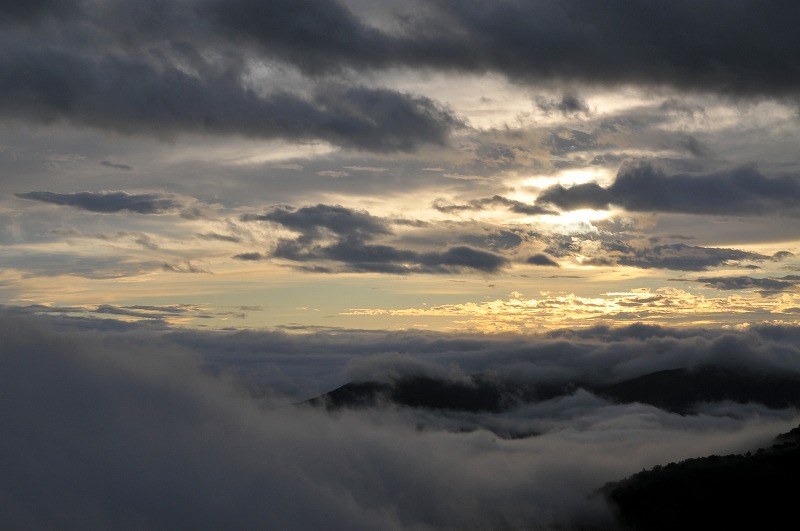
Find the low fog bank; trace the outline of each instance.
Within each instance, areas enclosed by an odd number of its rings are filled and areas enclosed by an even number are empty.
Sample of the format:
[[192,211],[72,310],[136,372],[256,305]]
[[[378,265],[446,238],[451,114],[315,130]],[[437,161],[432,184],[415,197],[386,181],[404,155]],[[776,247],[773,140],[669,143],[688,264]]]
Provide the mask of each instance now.
[[[798,424],[797,410],[770,410],[755,404],[713,403],[691,415],[679,415],[641,404],[615,404],[584,391],[515,409],[503,415],[442,413],[408,408],[389,408],[327,413],[319,409],[286,405],[287,401],[308,398],[354,379],[387,379],[399,374],[430,374],[463,381],[479,371],[523,378],[587,376],[606,381],[663,368],[698,365],[710,359],[734,365],[797,372],[796,328],[757,329],[742,333],[624,329],[539,338],[512,336],[448,336],[443,334],[340,332],[292,335],[275,332],[204,332],[136,327],[114,328],[104,322],[77,322],[5,311],[0,314],[0,428],[0,511],[8,528],[55,529],[209,529],[232,528],[384,529],[613,528],[614,520],[603,499],[591,494],[605,483],[658,464],[713,453],[721,454],[751,450]],[[503,440],[485,428],[493,423],[528,424],[535,437]]]

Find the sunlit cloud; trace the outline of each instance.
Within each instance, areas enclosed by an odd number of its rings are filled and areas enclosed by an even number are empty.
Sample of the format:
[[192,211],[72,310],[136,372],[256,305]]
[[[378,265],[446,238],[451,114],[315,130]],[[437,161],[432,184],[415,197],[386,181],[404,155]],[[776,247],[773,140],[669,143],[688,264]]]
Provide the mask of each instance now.
[[516,331],[590,327],[600,325],[623,325],[639,322],[668,323],[673,326],[692,326],[700,322],[707,325],[728,326],[767,321],[796,322],[795,309],[800,303],[800,296],[788,294],[767,298],[756,295],[737,294],[724,297],[714,297],[670,287],[653,289],[643,288],[628,292],[603,293],[595,297],[588,297],[571,294],[542,293],[539,297],[529,298],[518,293],[512,298],[481,302],[440,305],[430,307],[397,309],[365,308],[351,309],[342,315],[352,315],[411,317],[422,319],[426,317],[447,317],[459,328],[489,331]]

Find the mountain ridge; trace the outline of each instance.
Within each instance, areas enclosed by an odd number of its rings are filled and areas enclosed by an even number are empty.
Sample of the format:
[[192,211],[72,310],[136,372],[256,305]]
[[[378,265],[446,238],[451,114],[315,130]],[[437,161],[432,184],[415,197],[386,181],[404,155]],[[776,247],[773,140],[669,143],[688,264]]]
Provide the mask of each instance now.
[[580,388],[610,401],[618,403],[645,403],[681,415],[691,414],[696,404],[729,401],[740,403],[756,402],[773,409],[800,406],[800,375],[779,375],[711,366],[694,368],[676,368],[657,371],[612,383],[594,383],[587,381],[537,382],[522,383],[476,375],[469,381],[451,381],[424,376],[403,377],[386,382],[352,382],[301,403],[331,410],[371,407],[392,404],[406,407],[475,412],[506,412],[522,404],[539,402],[573,394]]

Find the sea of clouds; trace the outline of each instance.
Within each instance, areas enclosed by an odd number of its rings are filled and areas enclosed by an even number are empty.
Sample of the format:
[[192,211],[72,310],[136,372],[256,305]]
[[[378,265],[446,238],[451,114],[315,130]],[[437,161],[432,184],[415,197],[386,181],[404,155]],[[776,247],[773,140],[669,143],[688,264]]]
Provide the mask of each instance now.
[[[795,409],[771,410],[757,404],[702,404],[694,414],[682,416],[641,404],[614,404],[579,388],[565,396],[496,413],[426,411],[394,406],[332,413],[296,403],[346,383],[420,374],[467,382],[474,373],[540,381],[575,378],[614,381],[662,369],[711,363],[798,373],[798,329],[790,327],[755,327],[745,331],[674,330],[645,326],[556,333],[546,336],[491,336],[404,332],[322,331],[302,334],[273,331],[195,331],[40,315],[5,308],[0,320],[0,512],[7,528],[46,529],[483,529],[614,528],[613,513],[595,489],[644,468],[700,455],[742,452],[767,444],[773,436],[797,425],[800,414]],[[516,439],[497,436],[502,429],[538,435]]]

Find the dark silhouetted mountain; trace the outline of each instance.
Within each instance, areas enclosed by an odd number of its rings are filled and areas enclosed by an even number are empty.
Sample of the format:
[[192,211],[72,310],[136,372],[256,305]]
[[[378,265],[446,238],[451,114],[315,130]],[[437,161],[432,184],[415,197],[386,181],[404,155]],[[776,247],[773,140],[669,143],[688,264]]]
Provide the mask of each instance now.
[[597,394],[621,403],[639,402],[649,404],[665,410],[682,414],[690,413],[694,404],[705,402],[731,401],[740,403],[757,402],[776,409],[800,405],[800,378],[794,375],[781,376],[769,374],[739,371],[716,367],[701,367],[692,369],[683,368],[660,371],[610,385],[589,387]]
[[352,382],[322,395],[303,402],[305,404],[316,406],[323,406],[329,409],[374,407],[392,400],[392,390],[393,386],[391,384],[372,382]]
[[520,401],[532,401],[536,395],[524,386],[512,386],[500,382],[477,378],[470,382],[455,382],[423,377],[401,378],[391,383],[366,382],[362,383],[349,383],[321,396],[309,400],[304,403],[319,406],[324,406],[330,409],[372,407],[389,403],[416,408],[443,409],[459,411],[479,412],[483,411],[498,412],[509,409]]
[[615,383],[599,385],[586,382],[530,383],[522,384],[477,375],[469,382],[455,382],[421,376],[402,378],[390,383],[366,382],[348,384],[305,402],[317,406],[324,406],[329,409],[373,407],[389,403],[408,407],[477,412],[481,411],[498,412],[511,409],[522,403],[537,402],[568,395],[580,387],[617,403],[645,403],[672,412],[683,414],[691,413],[695,403],[730,401],[741,403],[756,402],[774,409],[800,405],[800,378],[796,375],[780,375],[740,371],[715,367],[683,368],[660,371]]
[[797,525],[797,484],[800,477],[800,447],[798,443],[799,427],[786,434],[779,436],[772,447],[743,455],[709,456],[656,467],[602,487],[601,492],[616,510],[622,527],[629,529],[646,531],[655,530],[697,529],[753,530],[758,529],[795,529]]

